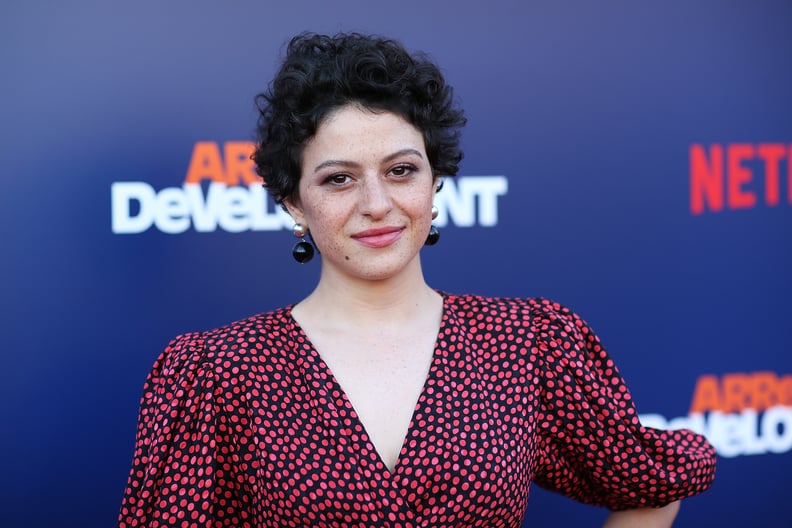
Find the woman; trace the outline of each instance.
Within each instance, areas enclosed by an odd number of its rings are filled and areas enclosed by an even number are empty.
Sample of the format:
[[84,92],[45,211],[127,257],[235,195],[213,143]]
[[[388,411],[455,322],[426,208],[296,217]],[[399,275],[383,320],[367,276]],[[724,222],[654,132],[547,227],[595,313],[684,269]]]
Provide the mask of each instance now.
[[607,526],[671,526],[679,500],[707,489],[714,474],[714,450],[703,438],[689,431],[668,432],[642,428],[620,374],[589,327],[567,308],[543,299],[498,299],[445,294],[428,287],[421,271],[420,248],[437,240],[432,203],[441,176],[455,176],[461,156],[458,131],[465,121],[437,67],[422,56],[410,56],[396,41],[354,34],[333,37],[308,34],[293,38],[283,64],[268,93],[260,96],[259,144],[253,157],[269,191],[295,220],[295,258],[302,263],[314,255],[313,242],[321,258],[321,277],[314,291],[299,303],[215,330],[178,336],[158,359],[144,389],[135,457],[120,517],[120,526],[520,526],[532,481],[578,500],[614,509]]

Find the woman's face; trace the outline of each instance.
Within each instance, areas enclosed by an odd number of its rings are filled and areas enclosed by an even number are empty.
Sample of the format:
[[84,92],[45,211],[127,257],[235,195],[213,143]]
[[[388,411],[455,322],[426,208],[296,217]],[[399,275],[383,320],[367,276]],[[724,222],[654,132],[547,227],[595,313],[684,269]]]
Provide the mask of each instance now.
[[398,115],[387,112],[375,112],[349,104],[328,115],[303,150],[299,199],[284,201],[294,220],[308,228],[321,254],[324,275],[330,273],[370,280],[380,280],[392,277],[407,269],[420,270],[418,254],[426,239],[430,226],[435,184],[421,132]]

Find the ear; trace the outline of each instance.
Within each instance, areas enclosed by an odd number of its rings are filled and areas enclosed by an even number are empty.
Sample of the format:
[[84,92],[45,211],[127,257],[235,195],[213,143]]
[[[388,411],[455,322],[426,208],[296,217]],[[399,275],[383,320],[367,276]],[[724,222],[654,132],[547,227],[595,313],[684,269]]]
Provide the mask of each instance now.
[[442,188],[443,182],[439,173],[433,171],[433,176],[432,187],[435,192],[435,194]]
[[305,220],[304,216],[303,211],[299,203],[299,199],[296,199],[292,197],[288,197],[283,200],[283,204],[287,211],[294,220],[295,223],[301,224],[305,226]]

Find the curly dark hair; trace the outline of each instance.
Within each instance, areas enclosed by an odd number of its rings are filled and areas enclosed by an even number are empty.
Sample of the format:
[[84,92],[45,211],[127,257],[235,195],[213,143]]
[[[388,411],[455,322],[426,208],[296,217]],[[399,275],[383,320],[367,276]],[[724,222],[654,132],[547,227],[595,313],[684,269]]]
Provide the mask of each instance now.
[[268,91],[255,97],[259,112],[256,148],[252,156],[258,174],[263,178],[266,187],[278,204],[288,197],[297,197],[303,147],[315,133],[322,120],[335,110],[348,104],[358,104],[371,110],[392,112],[402,117],[422,132],[429,163],[435,176],[455,176],[463,154],[459,146],[460,130],[466,121],[462,110],[455,106],[452,89],[445,81],[438,67],[422,53],[409,54],[400,43],[383,37],[350,33],[329,36],[310,33],[303,33],[293,38],[288,45],[286,56]]

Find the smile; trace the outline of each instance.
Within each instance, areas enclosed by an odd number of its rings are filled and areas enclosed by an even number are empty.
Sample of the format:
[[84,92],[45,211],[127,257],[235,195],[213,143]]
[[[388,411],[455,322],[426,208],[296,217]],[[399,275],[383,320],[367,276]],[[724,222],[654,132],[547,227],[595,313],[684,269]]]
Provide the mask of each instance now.
[[373,248],[382,248],[390,245],[400,238],[404,228],[396,227],[384,227],[363,231],[352,235],[352,238],[364,245]]

